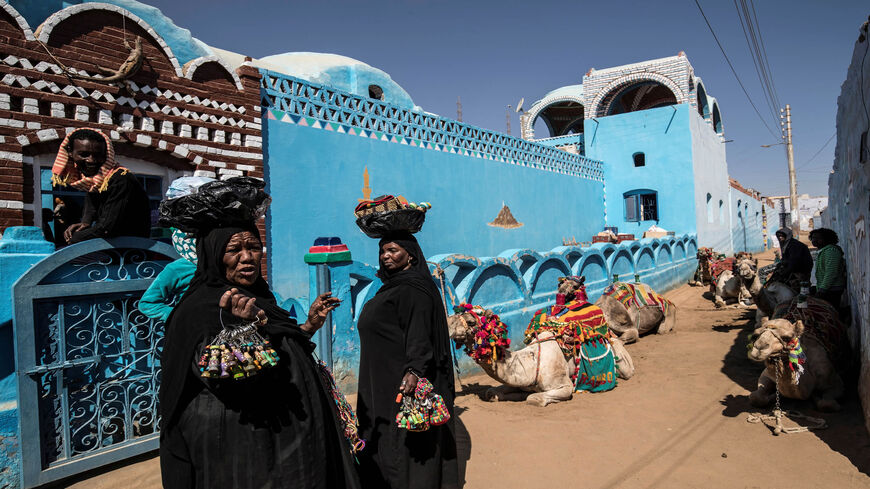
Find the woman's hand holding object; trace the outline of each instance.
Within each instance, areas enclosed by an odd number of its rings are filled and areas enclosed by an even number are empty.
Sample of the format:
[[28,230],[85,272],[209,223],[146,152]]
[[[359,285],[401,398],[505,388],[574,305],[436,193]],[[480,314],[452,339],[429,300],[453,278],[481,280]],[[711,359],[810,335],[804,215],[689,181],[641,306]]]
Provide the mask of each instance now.
[[307,321],[301,325],[301,329],[309,333],[314,333],[322,327],[328,314],[340,305],[341,300],[333,296],[331,291],[319,295],[315,301],[311,305],[309,309]]
[[222,295],[219,301],[219,306],[228,311],[235,316],[248,321],[260,320],[261,323],[265,317],[265,312],[256,305],[256,299],[248,296],[242,293],[236,288],[231,288]]

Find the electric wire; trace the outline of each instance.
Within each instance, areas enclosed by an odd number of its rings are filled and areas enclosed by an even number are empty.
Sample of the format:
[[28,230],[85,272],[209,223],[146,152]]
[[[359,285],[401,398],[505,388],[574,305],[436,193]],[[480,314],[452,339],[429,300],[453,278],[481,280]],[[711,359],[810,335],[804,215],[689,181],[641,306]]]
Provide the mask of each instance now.
[[[734,0],[734,4],[755,69],[758,79],[763,91],[764,97],[774,123],[779,120],[778,112],[779,104],[768,63],[766,53],[762,44],[760,28],[757,24],[757,19],[750,12],[747,0],[739,0]],[[752,7],[754,12],[754,4]]]
[[723,47],[698,1],[699,0],[694,0],[706,24],[724,57],[728,65],[750,104],[767,130],[775,137],[781,138],[781,134],[778,136],[770,127],[753,101],[730,60],[727,55]]
[[796,169],[801,169],[807,167],[828,145],[833,140],[837,133],[831,135],[819,150],[808,160]]

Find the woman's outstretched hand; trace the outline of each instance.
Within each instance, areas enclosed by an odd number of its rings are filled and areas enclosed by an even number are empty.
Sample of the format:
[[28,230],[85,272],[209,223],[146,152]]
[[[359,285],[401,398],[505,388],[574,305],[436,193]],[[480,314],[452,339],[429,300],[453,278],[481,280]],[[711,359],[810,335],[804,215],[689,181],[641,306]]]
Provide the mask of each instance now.
[[239,292],[238,288],[231,288],[222,295],[219,301],[219,306],[235,316],[245,320],[251,321],[265,317],[265,312],[256,306],[256,299]]
[[320,294],[311,305],[309,309],[307,321],[300,328],[309,333],[313,333],[322,327],[328,314],[340,305],[341,300],[332,296],[332,291]]

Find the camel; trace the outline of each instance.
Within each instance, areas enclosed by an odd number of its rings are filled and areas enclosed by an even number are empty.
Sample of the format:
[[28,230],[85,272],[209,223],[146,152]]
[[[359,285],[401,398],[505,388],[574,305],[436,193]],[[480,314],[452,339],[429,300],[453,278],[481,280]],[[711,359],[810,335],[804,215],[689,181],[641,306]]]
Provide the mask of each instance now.
[[[754,332],[755,339],[748,354],[750,359],[759,362],[764,362],[765,368],[758,380],[758,388],[750,394],[749,399],[754,406],[763,407],[770,405],[774,401],[776,388],[784,397],[801,400],[814,399],[816,408],[820,411],[838,411],[840,407],[837,399],[843,395],[844,387],[842,379],[836,370],[824,346],[815,334],[804,334],[808,331],[801,319],[791,323],[787,318],[768,320]],[[806,361],[801,365],[803,372],[799,374],[800,368],[791,366],[789,361],[790,351],[794,357],[798,349],[802,349]],[[833,325],[815,325],[815,327],[837,327]]]
[[[631,284],[619,282],[614,282],[595,303],[604,313],[608,326],[624,344],[629,344],[637,341],[641,335],[654,330],[659,334],[673,332],[676,325],[676,306],[656,293],[648,286],[644,284]],[[635,297],[628,297],[622,301],[617,299],[615,294],[621,289],[634,291]],[[647,297],[643,299],[635,296],[642,290],[648,291]],[[647,305],[641,304],[646,301],[655,303]]]
[[[552,403],[571,400],[574,390],[574,383],[571,379],[576,364],[565,357],[554,335],[550,332],[541,332],[533,343],[518,351],[505,351],[494,360],[477,362],[486,373],[502,385],[488,389],[484,396],[487,401],[518,401],[525,400],[530,403],[542,407]],[[474,332],[478,330],[479,320],[489,320],[495,315],[490,311],[477,307],[472,312],[461,312],[448,317],[448,327],[451,338],[459,345],[463,345],[469,348],[474,344]],[[634,365],[622,342],[615,338],[611,338],[611,347],[616,359],[617,377],[628,380],[634,373]]]
[[734,297],[739,307],[746,307],[743,301],[751,298],[757,295],[761,291],[762,285],[757,273],[757,260],[752,258],[751,255],[746,255],[737,257],[734,267],[734,271],[730,270],[724,270],[719,276],[716,283],[714,292],[715,296],[714,300],[716,308],[720,308],[726,305],[726,300]]
[[716,254],[715,253],[712,248],[702,247],[697,252],[698,266],[693,277],[688,283],[691,286],[703,286],[708,285],[712,282],[711,267],[711,262]]
[[767,318],[771,316],[778,305],[790,302],[795,296],[794,291],[784,283],[778,282],[771,282],[764,285],[757,294],[752,294],[752,299],[756,306],[756,327],[761,326]]

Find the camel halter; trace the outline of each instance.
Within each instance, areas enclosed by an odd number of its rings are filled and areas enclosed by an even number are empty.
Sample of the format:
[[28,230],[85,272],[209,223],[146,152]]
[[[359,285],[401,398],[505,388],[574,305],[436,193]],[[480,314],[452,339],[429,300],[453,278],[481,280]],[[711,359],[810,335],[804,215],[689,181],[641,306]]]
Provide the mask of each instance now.
[[[773,433],[776,437],[782,433],[792,434],[827,428],[826,420],[805,415],[798,411],[794,410],[782,411],[781,406],[779,385],[780,383],[780,368],[774,366],[775,376],[775,407],[771,414],[750,413],[747,417],[747,422],[755,424],[773,420],[775,422]],[[791,341],[785,342],[779,334],[772,328],[766,327],[764,331],[770,331],[775,338],[782,344],[783,350],[773,358],[779,359],[789,356],[789,348],[792,342],[796,342],[798,338],[796,337]],[[807,426],[785,427],[781,424],[783,416],[793,419],[804,419],[810,424]],[[796,346],[800,347],[799,342]],[[783,364],[782,369],[786,368]]]

